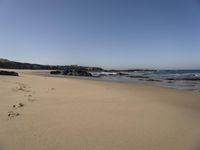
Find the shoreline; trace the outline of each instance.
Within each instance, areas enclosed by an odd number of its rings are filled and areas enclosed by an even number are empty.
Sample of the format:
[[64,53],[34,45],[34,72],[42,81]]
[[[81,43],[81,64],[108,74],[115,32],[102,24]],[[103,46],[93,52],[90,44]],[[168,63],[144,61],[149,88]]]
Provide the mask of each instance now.
[[59,75],[52,75],[50,74],[50,70],[20,70],[23,75],[23,73],[27,74],[31,74],[41,76],[47,77],[60,78],[72,79],[79,80],[97,81],[101,82],[105,82],[120,83],[137,85],[152,86],[163,88],[171,89],[181,91],[188,91],[198,93],[200,93],[200,90],[186,89],[182,89],[170,86],[167,86],[161,85],[154,81],[145,82],[141,82],[131,81],[133,82],[128,81],[112,80],[104,79],[96,77],[91,77],[75,76]]
[[37,70],[19,69],[6,69],[2,68],[1,70],[14,71],[18,72],[22,74],[30,74],[40,76],[52,77],[63,78],[73,79],[82,80],[90,80],[94,81],[109,82],[113,82],[118,83],[142,85],[152,86],[164,88],[177,90],[180,91],[191,91],[196,93],[200,93],[200,87],[197,88],[199,89],[188,88],[187,86],[187,88],[183,86],[178,86],[168,85],[164,82],[160,80],[161,81],[153,81],[137,80],[133,81],[129,80],[115,80],[103,78],[95,77],[90,77],[78,76],[60,75],[53,75],[49,73],[53,70]]

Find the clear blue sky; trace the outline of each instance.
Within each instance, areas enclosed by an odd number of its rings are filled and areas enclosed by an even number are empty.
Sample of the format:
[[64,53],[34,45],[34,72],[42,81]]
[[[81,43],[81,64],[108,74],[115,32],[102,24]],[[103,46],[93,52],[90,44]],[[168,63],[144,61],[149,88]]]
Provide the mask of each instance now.
[[69,64],[74,64],[94,66],[98,66],[108,68],[181,68],[195,68],[200,69],[200,0],[0,0],[0,57],[23,62],[29,62],[45,64],[58,64],[62,65]]

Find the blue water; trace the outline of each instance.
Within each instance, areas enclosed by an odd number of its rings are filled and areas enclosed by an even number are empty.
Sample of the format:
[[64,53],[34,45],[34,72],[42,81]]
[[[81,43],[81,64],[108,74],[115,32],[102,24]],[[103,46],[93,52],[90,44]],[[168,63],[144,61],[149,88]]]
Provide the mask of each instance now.
[[120,75],[119,76],[119,72],[91,72],[93,76],[101,80],[107,80],[120,82],[139,83],[151,84],[160,86],[174,88],[184,90],[200,91],[200,70],[158,70],[156,71],[140,71],[127,72],[125,71],[120,73],[124,73]]

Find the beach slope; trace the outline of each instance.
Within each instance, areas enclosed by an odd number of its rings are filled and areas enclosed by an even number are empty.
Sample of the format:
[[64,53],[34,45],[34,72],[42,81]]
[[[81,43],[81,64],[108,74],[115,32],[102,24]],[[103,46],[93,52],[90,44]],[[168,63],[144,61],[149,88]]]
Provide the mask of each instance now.
[[76,79],[47,77],[24,73],[20,73],[20,77],[0,76],[0,150],[95,150],[200,150],[200,92],[181,91],[153,86],[142,85],[99,81],[82,80]]

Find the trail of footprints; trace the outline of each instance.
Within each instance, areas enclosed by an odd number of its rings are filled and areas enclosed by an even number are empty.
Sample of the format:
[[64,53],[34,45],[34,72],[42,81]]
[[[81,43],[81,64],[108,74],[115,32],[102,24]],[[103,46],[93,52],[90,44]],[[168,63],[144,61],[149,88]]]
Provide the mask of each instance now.
[[[18,86],[12,89],[14,92],[19,92],[19,91],[27,93],[27,94],[23,96],[28,98],[26,99],[30,102],[32,102],[36,101],[36,100],[31,93],[36,93],[33,91],[31,91],[31,88],[26,86],[25,84],[16,82],[16,83]],[[17,112],[17,109],[19,109],[25,106],[25,104],[21,102],[20,102],[16,104],[15,103],[12,107],[12,110],[10,111],[8,111],[8,116],[11,120],[11,118],[16,118],[14,117],[20,116],[20,113]]]
[[[16,82],[15,84],[17,84],[17,87],[13,88],[12,91],[17,92],[22,92],[27,93],[23,96],[26,97],[28,102],[32,102],[36,101],[36,100],[33,95],[35,94],[35,91],[33,91],[32,92],[31,87],[28,87],[23,83]],[[12,110],[10,111],[8,111],[8,116],[11,120],[11,118],[14,118],[21,115],[19,114],[21,113],[17,112],[17,109],[19,109],[25,106],[25,104],[21,102],[20,102],[16,104],[15,103],[12,107]],[[47,92],[49,91],[53,91],[56,89],[54,88],[48,88]]]

